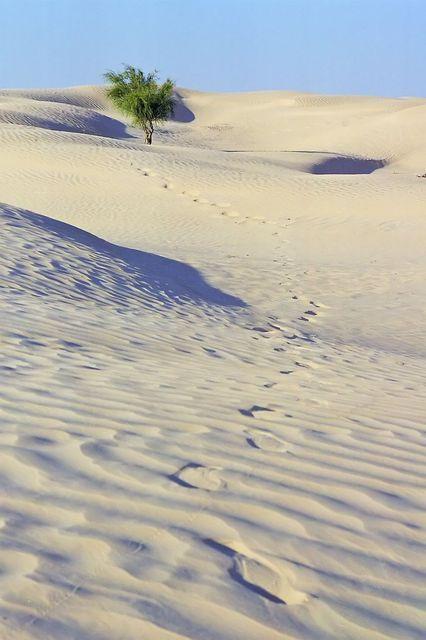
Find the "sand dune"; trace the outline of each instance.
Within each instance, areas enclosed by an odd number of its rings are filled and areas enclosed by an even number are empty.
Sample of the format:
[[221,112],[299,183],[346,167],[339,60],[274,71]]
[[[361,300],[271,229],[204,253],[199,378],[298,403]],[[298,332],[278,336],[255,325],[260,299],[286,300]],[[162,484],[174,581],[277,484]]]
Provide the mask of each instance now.
[[420,639],[426,634],[424,357],[426,200],[426,165],[426,100],[314,95],[285,92],[209,94],[181,89],[175,118],[159,130],[152,148],[145,147],[141,134],[109,107],[99,86],[52,90],[0,91],[1,342],[0,437],[0,638],[15,640],[149,640]]

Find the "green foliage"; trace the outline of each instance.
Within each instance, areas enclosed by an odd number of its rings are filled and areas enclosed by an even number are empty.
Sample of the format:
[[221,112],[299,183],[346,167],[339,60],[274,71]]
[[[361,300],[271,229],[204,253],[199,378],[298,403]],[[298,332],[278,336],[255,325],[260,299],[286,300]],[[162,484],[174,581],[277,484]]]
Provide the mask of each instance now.
[[174,84],[169,78],[162,84],[158,84],[158,77],[156,71],[146,74],[140,69],[127,65],[122,72],[107,71],[104,75],[110,86],[106,90],[108,96],[117,108],[132,119],[135,125],[144,129],[146,142],[151,144],[155,124],[165,120],[173,114],[174,100],[173,96]]

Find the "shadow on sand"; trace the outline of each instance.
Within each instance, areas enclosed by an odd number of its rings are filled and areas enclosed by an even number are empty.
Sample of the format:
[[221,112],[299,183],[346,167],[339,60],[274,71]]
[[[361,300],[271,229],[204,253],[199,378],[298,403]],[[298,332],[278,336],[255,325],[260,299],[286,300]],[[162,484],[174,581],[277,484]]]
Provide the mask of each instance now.
[[33,126],[54,131],[60,131],[68,133],[76,133],[110,138],[115,139],[126,139],[136,137],[128,133],[126,124],[116,119],[93,111],[87,121],[78,122],[78,119],[75,123],[57,122],[49,119],[45,119],[38,117],[33,117],[30,123]]
[[328,158],[316,164],[311,167],[310,173],[318,175],[341,174],[351,175],[352,174],[363,175],[370,174],[377,170],[387,165],[386,161],[381,159],[366,159],[347,156],[336,156],[334,157]]
[[329,155],[329,157],[315,163],[309,168],[304,170],[304,172],[317,175],[323,175],[342,174],[351,175],[355,174],[360,175],[365,175],[370,174],[379,169],[384,167],[388,164],[386,160],[382,159],[372,159],[360,158],[353,156],[345,156],[322,151],[302,150],[237,150],[223,149],[222,151],[226,153],[268,153],[287,154],[291,157],[291,154],[324,155]]
[[[3,205],[0,209],[0,216],[9,228],[25,228],[24,232],[29,237],[31,232],[48,244],[48,253],[52,264],[61,263],[77,272],[75,279],[81,270],[89,284],[82,292],[101,290],[109,296],[121,301],[134,299],[134,290],[147,293],[159,302],[163,307],[188,302],[226,307],[247,307],[245,302],[214,287],[205,280],[198,270],[182,262],[151,253],[123,247],[108,242],[79,228],[36,213]],[[48,278],[49,274],[47,270],[42,275]]]
[[179,92],[175,92],[174,98],[175,100],[173,117],[172,115],[171,120],[176,122],[187,123],[191,122],[195,120],[195,115],[191,110],[187,108],[184,102],[184,98],[182,96]]

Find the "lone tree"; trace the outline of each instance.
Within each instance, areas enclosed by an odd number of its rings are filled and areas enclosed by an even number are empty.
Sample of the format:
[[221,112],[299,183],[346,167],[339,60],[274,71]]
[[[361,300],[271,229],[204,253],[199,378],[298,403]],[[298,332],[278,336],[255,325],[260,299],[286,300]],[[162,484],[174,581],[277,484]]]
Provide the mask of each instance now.
[[173,94],[174,86],[172,80],[168,79],[162,84],[158,83],[158,76],[156,71],[146,74],[141,70],[127,64],[122,72],[107,71],[103,76],[110,84],[106,91],[108,96],[119,110],[133,119],[134,124],[144,130],[146,143],[151,145],[155,124],[167,120],[169,116],[173,114],[174,102]]

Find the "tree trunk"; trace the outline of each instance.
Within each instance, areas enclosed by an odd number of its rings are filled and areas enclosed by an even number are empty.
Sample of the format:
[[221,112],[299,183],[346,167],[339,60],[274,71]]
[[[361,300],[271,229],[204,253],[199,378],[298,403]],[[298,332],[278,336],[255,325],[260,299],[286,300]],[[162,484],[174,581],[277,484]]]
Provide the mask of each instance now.
[[150,123],[144,128],[145,134],[145,140],[146,144],[150,145],[152,144],[152,140],[154,128],[152,123]]

